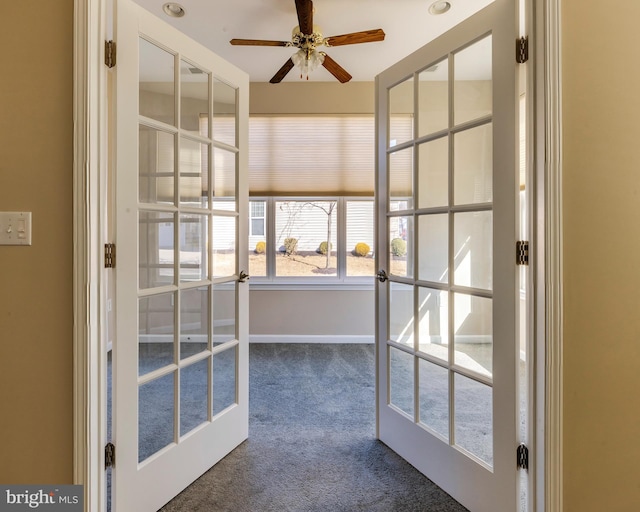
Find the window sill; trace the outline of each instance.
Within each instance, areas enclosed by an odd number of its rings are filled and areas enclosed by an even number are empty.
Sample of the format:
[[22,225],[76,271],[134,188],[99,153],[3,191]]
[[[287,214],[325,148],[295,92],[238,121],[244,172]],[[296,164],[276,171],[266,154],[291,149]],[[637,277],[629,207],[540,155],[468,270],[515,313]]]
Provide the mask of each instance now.
[[373,291],[375,288],[375,282],[374,277],[350,278],[346,280],[342,280],[327,278],[313,278],[309,279],[301,278],[283,278],[269,279],[261,277],[252,277],[249,282],[250,290],[311,290],[356,291]]

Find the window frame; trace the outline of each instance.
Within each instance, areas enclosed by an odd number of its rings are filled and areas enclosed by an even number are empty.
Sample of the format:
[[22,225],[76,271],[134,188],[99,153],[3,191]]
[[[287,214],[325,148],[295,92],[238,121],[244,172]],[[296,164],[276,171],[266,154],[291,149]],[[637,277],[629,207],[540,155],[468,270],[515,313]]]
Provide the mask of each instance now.
[[[267,237],[266,223],[267,211],[267,207],[265,202],[263,213],[262,216],[257,216],[253,214],[253,208],[251,203],[256,202],[256,203],[261,201],[257,199],[256,200],[250,199],[249,202],[250,203],[249,210],[249,236],[260,236]],[[262,220],[262,233],[254,233],[254,220]]]
[[[370,290],[374,289],[375,275],[367,276],[347,276],[346,260],[347,256],[347,221],[346,208],[347,202],[358,201],[368,201],[374,204],[372,219],[375,248],[375,199],[370,196],[251,196],[249,201],[265,201],[266,231],[265,237],[266,245],[266,276],[253,276],[249,282],[252,288],[285,290],[310,289],[331,289]],[[336,201],[337,205],[336,220],[336,248],[337,274],[325,276],[276,276],[276,203],[283,201],[316,202]],[[376,266],[374,259],[374,274]],[[253,247],[247,249],[252,252]],[[250,216],[247,222],[251,222]]]

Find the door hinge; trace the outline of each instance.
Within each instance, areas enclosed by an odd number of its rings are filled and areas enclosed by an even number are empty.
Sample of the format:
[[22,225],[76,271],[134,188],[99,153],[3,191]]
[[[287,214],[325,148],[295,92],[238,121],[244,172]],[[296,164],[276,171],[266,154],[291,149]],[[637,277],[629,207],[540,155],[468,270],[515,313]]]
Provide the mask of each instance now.
[[516,39],[516,62],[521,64],[527,62],[529,57],[528,41],[528,37],[523,37]]
[[108,40],[110,41],[105,41],[105,65],[109,68],[113,68],[116,63],[116,43],[112,40]]
[[516,241],[516,265],[529,265],[529,241]]
[[106,243],[105,246],[105,251],[104,255],[105,261],[105,268],[115,268],[116,260],[116,247],[114,243]]
[[520,444],[517,449],[517,467],[520,469],[528,470],[529,466],[529,452],[528,447],[524,444]]
[[115,445],[112,443],[107,443],[105,447],[105,469],[110,467],[114,467],[115,465]]

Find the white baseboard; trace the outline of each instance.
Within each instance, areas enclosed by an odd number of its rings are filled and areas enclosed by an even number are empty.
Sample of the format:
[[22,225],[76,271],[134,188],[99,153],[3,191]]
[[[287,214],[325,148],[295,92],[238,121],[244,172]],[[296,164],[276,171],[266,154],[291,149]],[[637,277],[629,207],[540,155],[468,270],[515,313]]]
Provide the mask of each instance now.
[[249,335],[249,343],[310,343],[341,344],[373,344],[376,338],[372,335]]
[[[249,335],[249,343],[306,343],[345,344],[371,344],[375,343],[375,337],[372,335]],[[141,343],[172,343],[174,339],[173,335],[140,335],[139,339]],[[181,341],[183,342],[207,343],[207,335],[190,335]],[[227,336],[221,335],[221,338],[227,338]],[[216,336],[214,336],[214,341],[216,340]]]
[[[266,335],[256,335],[254,334],[249,336],[249,343],[340,343],[371,344],[375,343],[375,339],[374,335]],[[460,344],[487,344],[492,342],[492,337],[484,335],[460,335],[456,337],[456,342]],[[139,339],[141,343],[166,343],[173,342],[174,336],[171,334],[153,334],[149,335],[140,335]],[[207,341],[207,335],[188,335],[183,338],[182,342],[195,342],[202,343]],[[220,335],[221,338],[227,338],[227,335]],[[436,337],[431,337],[432,341]]]

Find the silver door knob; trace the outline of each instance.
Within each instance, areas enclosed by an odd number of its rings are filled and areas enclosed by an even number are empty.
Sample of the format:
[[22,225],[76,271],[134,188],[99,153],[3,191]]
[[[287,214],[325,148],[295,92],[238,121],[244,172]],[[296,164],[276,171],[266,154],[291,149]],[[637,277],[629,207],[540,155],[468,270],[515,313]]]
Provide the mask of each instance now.
[[384,282],[388,280],[388,276],[384,269],[377,272],[377,278],[380,282]]

